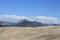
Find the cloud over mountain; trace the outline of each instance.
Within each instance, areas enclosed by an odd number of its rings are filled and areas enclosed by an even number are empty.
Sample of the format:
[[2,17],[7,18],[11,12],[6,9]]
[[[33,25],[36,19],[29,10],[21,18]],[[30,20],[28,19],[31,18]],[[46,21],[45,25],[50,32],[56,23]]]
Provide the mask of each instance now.
[[49,23],[60,24],[60,20],[58,18],[54,17],[45,16],[41,16],[29,17],[23,16],[11,15],[0,15],[0,20],[3,21],[16,22],[18,22],[22,19],[26,19],[32,21],[36,21],[44,23]]

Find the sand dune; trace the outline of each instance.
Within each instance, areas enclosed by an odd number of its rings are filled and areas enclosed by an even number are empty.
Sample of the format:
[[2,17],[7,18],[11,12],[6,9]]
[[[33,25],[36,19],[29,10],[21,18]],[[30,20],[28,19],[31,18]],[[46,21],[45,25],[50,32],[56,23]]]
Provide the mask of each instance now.
[[0,40],[60,40],[60,27],[58,26],[51,26],[47,27],[34,27],[36,28],[32,27],[34,28],[30,27],[1,27],[0,30]]

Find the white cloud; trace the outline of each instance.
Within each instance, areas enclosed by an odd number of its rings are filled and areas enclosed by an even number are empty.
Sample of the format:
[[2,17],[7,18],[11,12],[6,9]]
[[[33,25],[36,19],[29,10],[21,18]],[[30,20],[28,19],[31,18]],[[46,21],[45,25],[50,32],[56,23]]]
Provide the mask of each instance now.
[[22,19],[26,19],[32,21],[38,21],[44,23],[53,23],[60,24],[60,20],[58,18],[46,16],[42,16],[30,17],[30,18],[25,16],[21,16],[13,15],[0,15],[0,20],[3,21],[16,22],[20,21]]
[[44,16],[36,16],[35,19],[37,21],[39,21],[43,23],[52,23],[59,24],[60,23],[60,19],[59,21],[58,19],[54,17]]
[[0,20],[5,21],[13,22],[17,22],[21,20],[22,19],[24,19],[33,20],[25,16],[21,16],[13,15],[0,15]]

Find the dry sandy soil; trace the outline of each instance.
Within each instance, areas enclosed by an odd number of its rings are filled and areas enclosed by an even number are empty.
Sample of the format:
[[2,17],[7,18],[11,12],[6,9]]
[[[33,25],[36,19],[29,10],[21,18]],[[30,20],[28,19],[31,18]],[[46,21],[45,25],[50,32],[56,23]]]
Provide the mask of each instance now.
[[30,27],[1,27],[0,30],[0,40],[60,40],[60,27],[58,26],[51,26],[47,27],[34,27],[36,28],[32,27],[34,28]]

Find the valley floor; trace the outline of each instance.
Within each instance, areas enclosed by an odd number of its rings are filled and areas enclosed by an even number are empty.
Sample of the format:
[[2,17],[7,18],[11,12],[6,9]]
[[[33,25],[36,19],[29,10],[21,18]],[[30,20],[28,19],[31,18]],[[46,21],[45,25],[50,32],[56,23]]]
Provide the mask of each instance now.
[[36,28],[32,27],[1,27],[0,30],[0,40],[60,40],[60,26],[45,26],[47,27],[43,26],[45,27],[34,27]]

